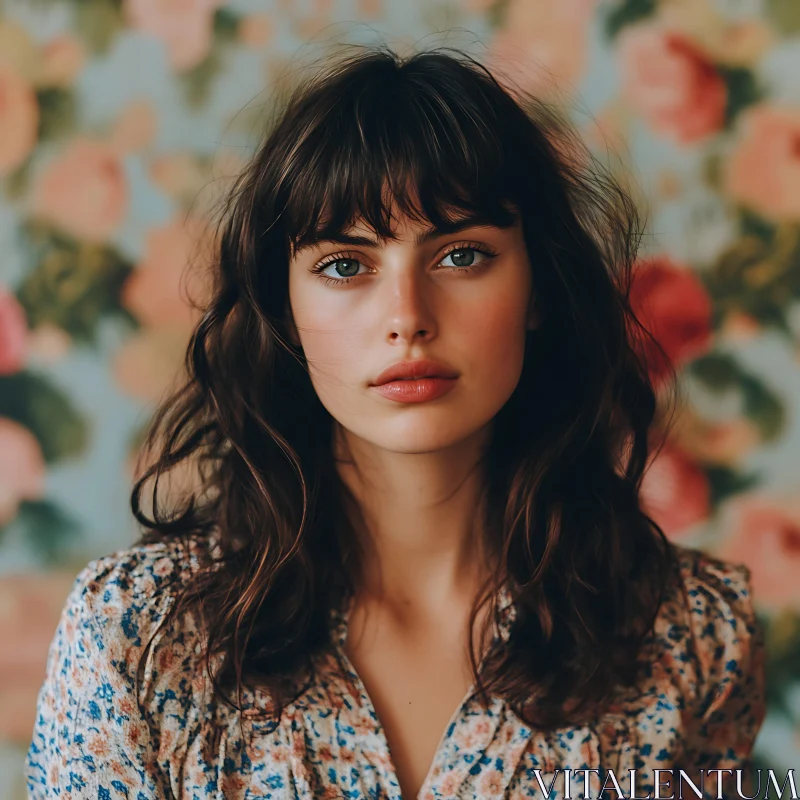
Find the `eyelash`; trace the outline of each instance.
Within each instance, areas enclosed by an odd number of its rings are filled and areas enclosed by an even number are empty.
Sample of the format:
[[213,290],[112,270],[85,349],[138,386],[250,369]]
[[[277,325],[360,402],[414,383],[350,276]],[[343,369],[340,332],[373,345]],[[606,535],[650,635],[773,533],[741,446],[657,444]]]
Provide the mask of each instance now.
[[[478,264],[463,267],[450,267],[449,270],[460,272],[471,272],[479,270],[487,264],[487,262],[498,254],[486,246],[470,242],[466,242],[450,248],[442,255],[440,261],[453,253],[464,250],[474,250],[488,257]],[[321,280],[330,285],[334,284],[339,285],[348,283],[356,278],[362,277],[362,275],[334,278],[320,274],[325,268],[342,260],[358,260],[355,256],[348,253],[340,253],[329,257],[318,264],[310,272],[318,274]]]

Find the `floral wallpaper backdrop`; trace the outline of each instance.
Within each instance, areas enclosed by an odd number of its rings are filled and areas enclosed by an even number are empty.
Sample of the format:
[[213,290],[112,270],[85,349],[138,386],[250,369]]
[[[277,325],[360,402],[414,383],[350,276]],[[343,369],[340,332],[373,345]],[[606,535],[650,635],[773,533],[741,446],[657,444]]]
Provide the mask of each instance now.
[[23,797],[22,770],[50,639],[74,575],[90,559],[130,544],[137,533],[127,504],[134,453],[152,407],[177,371],[196,313],[186,301],[183,266],[202,259],[212,205],[253,147],[276,79],[308,40],[354,27],[396,43],[479,43],[486,57],[529,90],[560,91],[590,145],[601,156],[613,147],[619,168],[648,210],[649,227],[634,299],[679,368],[685,396],[667,446],[646,474],[646,504],[672,538],[748,564],[767,631],[770,710],[756,747],[759,765],[785,770],[800,763],[800,394],[800,37],[799,0],[303,0],[191,0],[178,4],[146,0],[6,0],[0,3],[0,666],[0,797]]

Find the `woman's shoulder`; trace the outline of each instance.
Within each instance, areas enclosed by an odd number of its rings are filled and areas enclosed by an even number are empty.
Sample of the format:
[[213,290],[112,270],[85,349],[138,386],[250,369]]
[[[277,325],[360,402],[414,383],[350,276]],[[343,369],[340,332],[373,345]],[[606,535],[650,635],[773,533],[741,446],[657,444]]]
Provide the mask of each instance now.
[[699,631],[715,632],[728,631],[734,637],[751,633],[755,622],[755,608],[752,590],[750,569],[744,564],[729,561],[699,549],[682,545],[672,544],[677,557],[678,579],[667,599],[667,610],[694,630],[699,626]]
[[[174,694],[177,685],[186,686],[185,676],[198,671],[197,657],[201,652],[202,632],[192,611],[173,617],[168,625],[162,625],[179,592],[203,564],[208,545],[195,538],[137,544],[107,554],[88,563],[77,576],[62,615],[81,627],[92,657],[133,679],[143,698],[156,702],[165,694]],[[146,662],[140,676],[139,660],[146,655]]]
[[184,614],[162,630],[161,625],[179,591],[200,567],[206,546],[198,539],[176,539],[138,544],[114,551],[90,561],[78,574],[62,612],[62,619],[69,630],[79,629],[83,639],[82,645],[90,651],[86,655],[132,677],[136,675],[139,658],[149,646],[148,663],[144,676],[143,690],[147,690],[149,684],[175,677],[168,668],[178,657],[195,651],[200,638],[200,630],[192,613]]
[[660,669],[666,670],[696,701],[696,708],[701,714],[731,694],[741,694],[748,688],[754,692],[763,681],[764,658],[763,629],[756,613],[749,568],[743,564],[729,561],[696,548],[674,544],[677,561],[677,579],[672,583],[656,623],[655,638],[659,646]]
[[49,650],[45,680],[38,696],[36,721],[26,763],[29,796],[48,798],[56,787],[77,798],[109,796],[111,777],[116,776],[116,786],[149,788],[152,796],[163,796],[168,789],[170,755],[190,733],[192,710],[200,706],[206,683],[200,679],[198,630],[189,614],[168,626],[160,627],[178,588],[201,564],[202,542],[177,540],[136,545],[104,555],[88,563],[77,575],[65,604]]
[[744,769],[766,712],[763,629],[756,613],[749,568],[695,548],[671,543],[675,567],[654,625],[647,638],[641,678],[635,685],[621,688],[619,698],[610,706],[601,735],[608,754],[633,753],[647,785],[653,769],[682,768],[696,783],[699,779],[697,769]]
[[129,639],[138,639],[147,627],[158,622],[180,586],[200,568],[205,546],[197,539],[177,539],[134,545],[108,553],[89,562],[77,575],[67,602],[67,610],[72,606],[90,613],[96,625],[103,629],[112,629],[115,623],[120,625],[119,631]]

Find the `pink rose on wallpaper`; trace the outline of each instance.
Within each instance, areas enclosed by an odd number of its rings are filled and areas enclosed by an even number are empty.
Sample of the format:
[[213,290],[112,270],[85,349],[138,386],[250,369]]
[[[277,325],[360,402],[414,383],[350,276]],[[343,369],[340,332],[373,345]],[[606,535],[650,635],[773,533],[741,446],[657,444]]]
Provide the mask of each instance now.
[[189,340],[190,332],[174,327],[144,328],[123,343],[114,355],[113,370],[116,381],[125,393],[146,402],[157,402],[172,386],[174,381],[182,375],[183,360]]
[[49,645],[55,633],[61,611],[75,578],[72,572],[55,571],[43,574],[6,576],[0,579],[0,636],[4,642],[14,644],[0,648],[0,739],[23,744],[29,739],[34,722],[38,690],[44,680]]
[[510,77],[523,88],[529,91],[543,91],[554,81],[561,90],[564,85],[577,82],[586,70],[588,54],[587,38],[590,24],[595,10],[596,0],[560,0],[556,2],[531,2],[527,0],[510,0],[503,25],[491,41],[488,54],[491,65]]
[[73,344],[72,337],[62,328],[52,323],[44,321],[38,324],[29,334],[29,350],[33,357],[41,363],[51,364],[57,362],[66,356]]
[[200,190],[203,174],[195,158],[188,151],[155,156],[149,166],[149,177],[160,189],[172,198],[176,198],[190,191],[196,193]]
[[241,19],[238,31],[238,40],[245,46],[258,49],[266,46],[275,34],[276,25],[272,16],[268,14],[251,14]]
[[0,64],[0,176],[10,173],[24,162],[36,144],[39,119],[39,109],[34,90],[30,83],[10,68]]
[[193,218],[186,220],[180,218],[148,232],[144,257],[124,283],[121,294],[121,303],[144,325],[189,328],[197,321],[198,313],[188,301],[202,301],[204,297],[204,278],[207,274],[204,268],[208,254],[204,248],[206,229],[201,222]]
[[707,519],[710,512],[710,489],[706,475],[700,467],[688,456],[670,445],[664,445],[657,458],[651,460],[642,482],[642,504],[644,509],[662,528],[668,537],[678,537],[690,527]]
[[171,65],[177,71],[185,71],[198,65],[209,53],[213,39],[213,15],[216,8],[221,4],[221,0],[123,0],[123,9],[127,23],[132,27],[147,33],[161,40],[167,48]]
[[726,163],[725,186],[729,195],[767,217],[779,220],[800,221],[800,109],[759,106],[744,111],[739,120],[741,139]]
[[28,329],[25,313],[14,294],[0,286],[0,375],[12,374],[22,368],[28,348]]
[[622,90],[629,103],[641,114],[655,131],[682,144],[689,144],[713,134],[723,127],[727,102],[727,87],[717,69],[691,41],[677,33],[653,24],[637,24],[624,29],[618,40],[618,50],[622,74]]
[[753,592],[757,605],[776,611],[786,608],[800,612],[800,583],[797,576],[800,572],[800,495],[796,492],[792,494],[770,496],[765,494],[744,495],[733,498],[725,504],[722,514],[723,529],[728,532],[719,552],[722,557],[747,565],[751,571]]
[[13,519],[22,500],[35,500],[41,496],[44,488],[45,466],[44,460],[39,442],[29,430],[11,419],[0,417],[0,524],[5,524]]
[[120,155],[116,149],[107,143],[80,138],[73,141],[59,156],[49,163],[37,180],[34,190],[33,209],[36,214],[78,238],[93,242],[104,242],[117,229],[127,211],[128,201],[128,185]]
[[141,99],[132,102],[123,110],[116,120],[111,136],[114,148],[119,152],[123,153],[137,151],[150,145],[156,136],[158,123],[156,112],[151,103],[145,100]]
[[[708,294],[697,276],[691,269],[675,262],[665,255],[640,262],[636,271],[630,295],[631,306],[639,319],[660,344],[675,367],[702,355],[707,351],[712,341],[712,304]],[[644,339],[642,343],[643,352],[654,380],[660,383],[667,375],[667,365],[651,341]]]
[[46,85],[53,85],[68,87],[72,85],[83,68],[87,54],[84,46],[75,36],[68,34],[62,34],[51,39],[43,46],[42,82]]

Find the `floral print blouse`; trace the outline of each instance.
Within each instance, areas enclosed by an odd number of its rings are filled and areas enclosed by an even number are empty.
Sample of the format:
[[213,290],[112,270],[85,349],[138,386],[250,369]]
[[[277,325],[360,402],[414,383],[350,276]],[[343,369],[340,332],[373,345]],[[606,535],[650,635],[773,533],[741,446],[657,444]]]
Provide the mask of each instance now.
[[[134,689],[137,659],[170,601],[169,580],[199,564],[196,549],[187,558],[176,542],[134,546],[90,562],[77,576],[51,645],[25,768],[29,797],[82,799],[221,798],[228,800],[301,799],[403,800],[385,736],[362,682],[343,652],[348,613],[331,611],[335,647],[348,671],[320,670],[316,682],[284,710],[279,724],[253,713],[267,708],[268,699],[257,690],[244,690],[245,741],[236,711],[210,695],[200,660],[200,637],[190,615],[157,635],[139,682],[141,708]],[[613,771],[626,797],[655,793],[654,769],[747,768],[753,743],[764,716],[763,634],[754,614],[747,568],[713,558],[693,549],[678,546],[682,580],[665,602],[650,640],[659,649],[643,685],[594,724],[545,733],[528,727],[497,697],[487,710],[466,698],[444,731],[431,767],[418,795],[419,800],[548,797],[582,798],[587,774],[592,799],[605,781],[607,799],[619,797],[607,775]],[[504,594],[494,635],[507,638],[515,610]],[[707,782],[703,797],[716,797],[716,779]],[[635,790],[630,791],[629,770],[636,770]],[[661,796],[670,796],[664,782]]]

